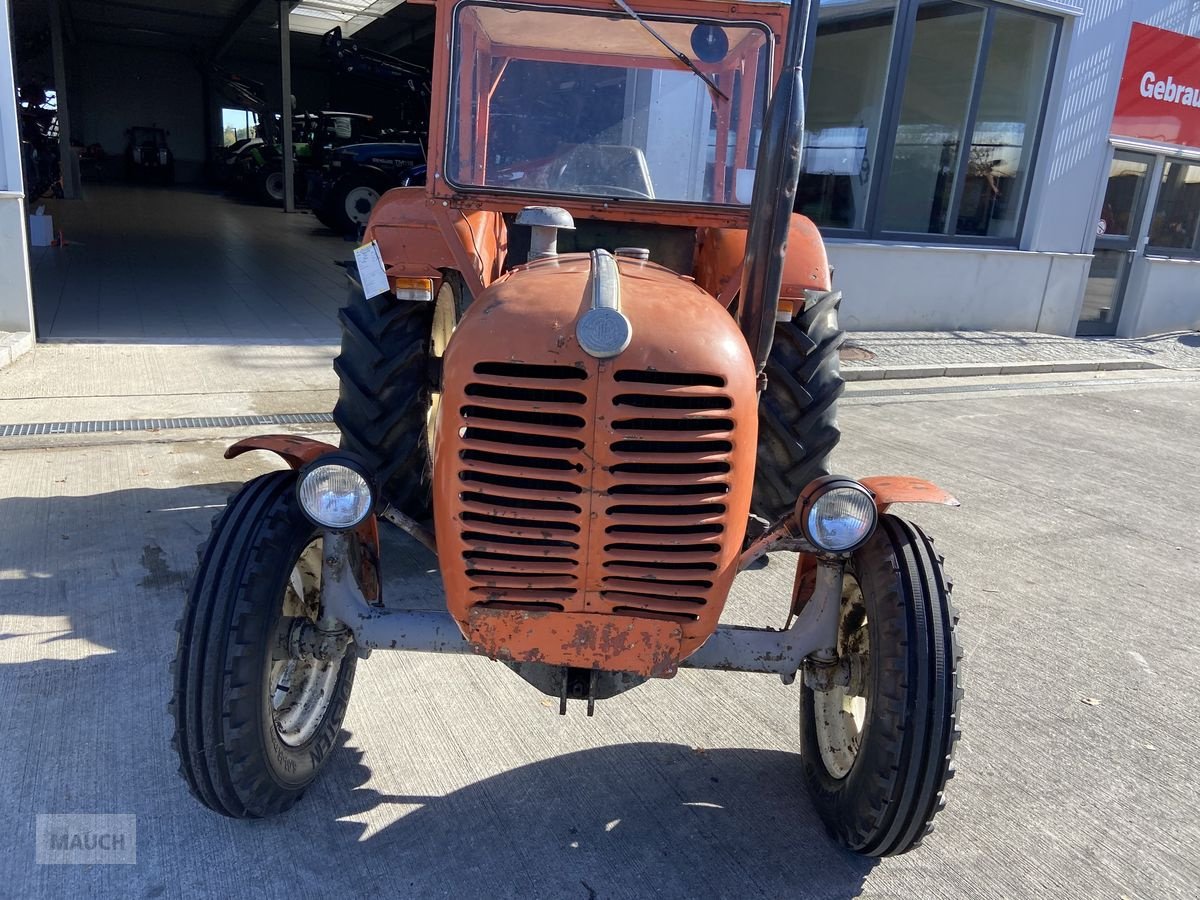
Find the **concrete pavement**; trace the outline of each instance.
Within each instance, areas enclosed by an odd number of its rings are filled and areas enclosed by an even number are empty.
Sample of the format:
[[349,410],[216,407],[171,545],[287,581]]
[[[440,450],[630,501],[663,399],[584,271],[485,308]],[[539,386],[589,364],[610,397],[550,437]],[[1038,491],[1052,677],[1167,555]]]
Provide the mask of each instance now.
[[847,381],[1028,374],[1157,369],[1200,369],[1200,332],[1173,332],[1138,338],[1078,338],[1036,333],[962,331],[940,332],[911,331],[907,332],[850,332],[842,352],[843,373]]
[[[935,835],[911,855],[876,863],[843,852],[825,838],[801,786],[797,756],[797,689],[764,676],[685,672],[602,703],[591,721],[577,708],[561,719],[552,703],[497,664],[480,659],[377,653],[360,665],[341,748],[304,802],[277,821],[232,823],[199,808],[175,773],[166,706],[175,622],[209,520],[236,484],[274,464],[267,458],[220,459],[235,429],[167,430],[148,439],[117,435],[7,438],[0,459],[0,817],[8,825],[7,852],[0,854],[0,895],[327,897],[375,892],[414,897],[1188,897],[1200,881],[1198,800],[1193,751],[1200,734],[1197,492],[1190,435],[1200,434],[1200,381],[1187,373],[1101,374],[852,385],[843,405],[840,468],[851,473],[912,472],[940,482],[964,500],[962,510],[916,506],[910,514],[936,534],[956,583],[967,681],[958,769]],[[82,377],[69,401],[7,392],[28,359],[0,374],[0,403],[25,415],[106,415],[135,396],[148,413],[214,414],[330,406],[318,359],[301,360],[299,382],[283,362],[251,357],[266,391],[246,397],[240,361],[189,379],[179,354],[159,357],[159,374],[178,389],[149,399],[133,373],[152,364],[136,354],[113,371],[129,374],[128,397],[104,397]],[[133,813],[139,826],[137,866],[35,866],[34,815],[67,812]],[[792,572],[786,557],[736,584],[725,621],[780,625]],[[417,605],[437,603],[439,589],[433,557],[388,530],[389,596]]]

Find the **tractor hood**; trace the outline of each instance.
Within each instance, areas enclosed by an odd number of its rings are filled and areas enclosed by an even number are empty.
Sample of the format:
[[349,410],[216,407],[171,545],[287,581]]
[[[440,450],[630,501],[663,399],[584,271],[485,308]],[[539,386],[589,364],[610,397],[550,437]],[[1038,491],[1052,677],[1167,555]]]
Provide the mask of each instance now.
[[736,568],[749,506],[757,436],[757,394],[753,359],[732,317],[693,282],[652,263],[596,252],[552,257],[519,269],[487,288],[466,311],[445,352],[441,402],[434,449],[435,525],[449,609],[470,641],[491,658],[666,676],[714,631]]

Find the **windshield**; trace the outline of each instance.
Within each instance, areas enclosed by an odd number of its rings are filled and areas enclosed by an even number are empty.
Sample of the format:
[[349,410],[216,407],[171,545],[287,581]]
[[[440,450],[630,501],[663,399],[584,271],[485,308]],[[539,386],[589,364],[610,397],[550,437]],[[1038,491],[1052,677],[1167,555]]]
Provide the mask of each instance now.
[[[755,22],[701,22],[644,15],[652,30],[624,12],[605,13],[467,2],[457,9],[446,164],[448,180],[457,186],[528,192],[742,206],[750,202],[758,138],[770,75],[772,42],[768,28]],[[664,45],[665,41],[688,57],[686,63]]]

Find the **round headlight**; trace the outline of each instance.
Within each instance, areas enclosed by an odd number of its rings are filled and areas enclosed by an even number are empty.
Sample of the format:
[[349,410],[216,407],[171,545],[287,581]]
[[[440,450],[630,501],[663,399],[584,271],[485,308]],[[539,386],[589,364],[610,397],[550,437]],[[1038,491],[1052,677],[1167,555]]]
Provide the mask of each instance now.
[[297,489],[298,498],[305,515],[317,525],[335,531],[346,530],[356,527],[371,513],[374,503],[373,491],[369,482],[362,472],[342,461],[318,460],[302,472]]
[[847,552],[857,548],[869,538],[877,522],[877,510],[873,495],[864,487],[851,479],[831,478],[810,486],[801,497],[803,531],[810,542],[820,549],[832,552]]

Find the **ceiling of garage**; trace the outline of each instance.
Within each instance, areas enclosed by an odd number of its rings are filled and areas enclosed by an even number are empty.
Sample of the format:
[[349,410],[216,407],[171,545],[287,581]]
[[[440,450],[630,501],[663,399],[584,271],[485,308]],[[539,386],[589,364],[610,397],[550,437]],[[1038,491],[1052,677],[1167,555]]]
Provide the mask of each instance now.
[[[227,56],[272,59],[278,58],[278,0],[58,0],[63,10],[65,36],[68,46],[79,40],[146,45],[183,51],[204,58]],[[366,46],[394,53],[431,32],[432,7],[388,0],[369,6],[361,0],[288,0],[289,8],[300,6],[292,28],[294,53],[302,57],[316,51],[322,17],[328,22],[326,29],[341,24]],[[46,27],[48,0],[13,0],[14,17],[20,30],[29,31]],[[359,13],[348,19],[346,13]]]

